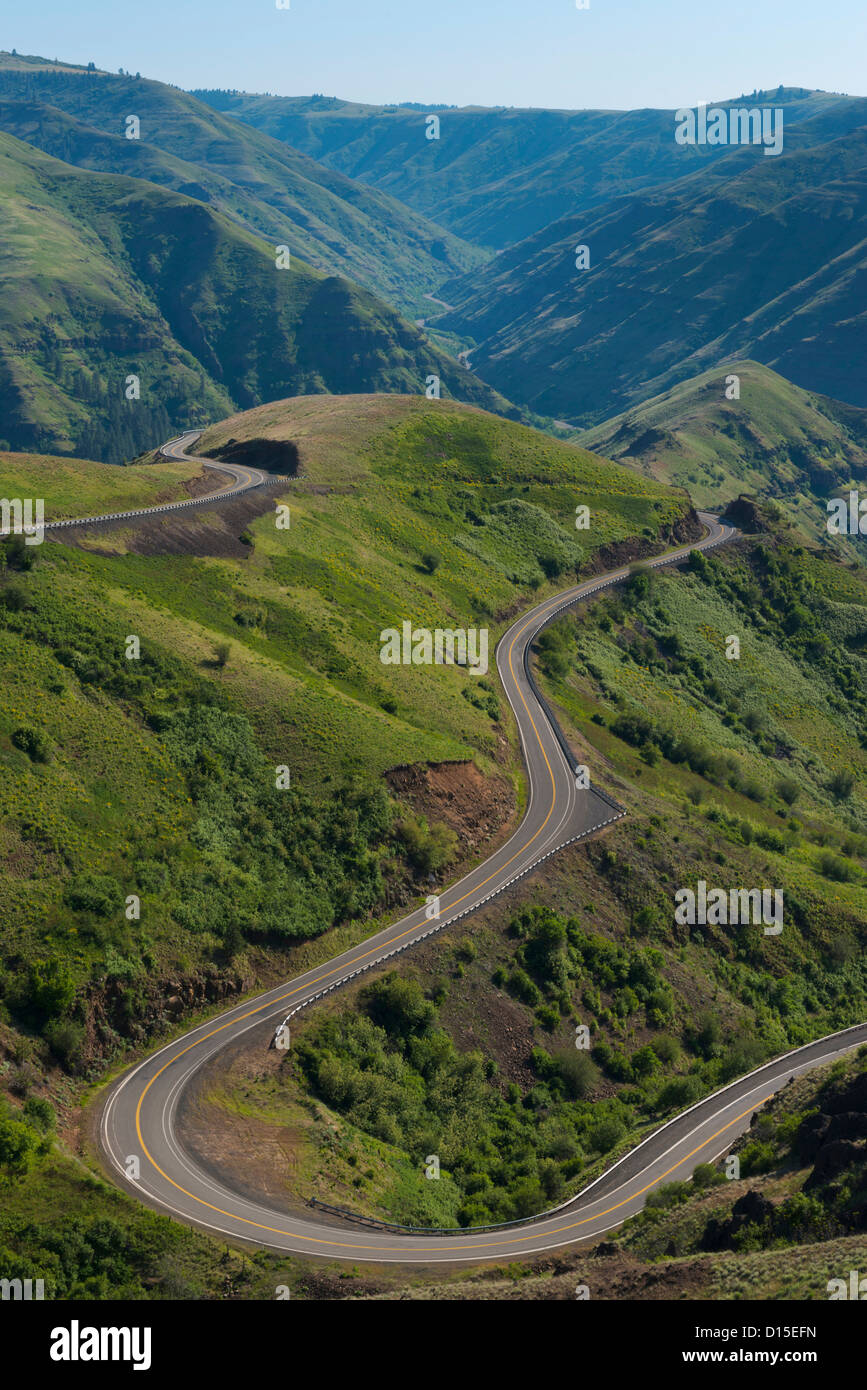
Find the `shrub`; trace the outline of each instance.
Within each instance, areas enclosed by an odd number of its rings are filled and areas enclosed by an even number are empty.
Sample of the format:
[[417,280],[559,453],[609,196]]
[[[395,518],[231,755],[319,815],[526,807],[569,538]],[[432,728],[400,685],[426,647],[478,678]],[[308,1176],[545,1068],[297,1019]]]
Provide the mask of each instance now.
[[410,864],[417,873],[424,874],[434,873],[451,861],[457,849],[458,839],[457,834],[442,822],[429,826],[424,817],[409,815],[395,825],[398,838],[403,842]]
[[560,1017],[558,1009],[548,1004],[543,1004],[536,1011],[536,1017],[539,1023],[549,1031],[553,1031],[559,1023]]
[[800,795],[801,788],[796,780],[789,778],[784,778],[778,782],[776,790],[779,797],[787,806],[794,806]]
[[834,774],[827,785],[831,793],[837,800],[844,800],[850,797],[855,785],[855,778],[853,774],[847,771],[841,771]]
[[599,1153],[607,1153],[617,1145],[623,1138],[625,1134],[625,1128],[621,1120],[614,1116],[608,1116],[598,1121],[591,1129],[588,1136],[591,1147]]
[[671,1065],[676,1061],[680,1053],[680,1046],[674,1038],[664,1034],[660,1034],[651,1041],[651,1046],[660,1062],[666,1065]]
[[747,1176],[766,1173],[772,1170],[776,1163],[776,1153],[774,1145],[768,1142],[752,1141],[745,1146],[740,1155],[742,1176]]
[[694,1076],[672,1078],[661,1090],[658,1097],[658,1105],[661,1110],[676,1109],[686,1109],[699,1098],[702,1088],[700,1080]]
[[697,1016],[694,1025],[687,1030],[687,1040],[692,1051],[708,1060],[719,1053],[722,1034],[721,1026],[717,1017],[708,1010],[702,1010]]
[[29,1003],[42,1018],[51,1019],[66,1013],[70,1007],[75,995],[75,985],[68,971],[58,960],[35,962],[30,968],[27,990]]
[[835,882],[856,882],[860,876],[857,867],[849,861],[828,851],[823,851],[818,857],[818,867],[823,876]]
[[595,1090],[601,1079],[600,1072],[585,1050],[571,1048],[563,1051],[557,1058],[558,1071],[567,1096],[571,1099],[583,1099]]
[[44,1036],[57,1060],[68,1070],[74,1070],[80,1060],[81,1049],[84,1039],[84,1026],[72,1020],[59,1019],[44,1027]]
[[56,1114],[53,1106],[46,1098],[35,1096],[27,1099],[22,1107],[24,1115],[38,1129],[47,1134],[54,1130],[56,1122]]
[[64,894],[64,903],[74,911],[90,912],[100,917],[108,917],[122,909],[124,900],[122,890],[116,880],[107,875],[84,874],[79,876],[68,885]]
[[13,745],[26,753],[33,762],[46,763],[50,760],[51,753],[49,741],[43,733],[28,726],[20,726],[11,733],[11,741]]
[[37,1151],[39,1142],[37,1135],[31,1127],[18,1118],[14,1110],[4,1102],[0,1100],[0,1170],[6,1178],[22,1177],[31,1167]]
[[512,971],[508,978],[508,987],[510,992],[523,1002],[531,1007],[535,1007],[541,1002],[542,996],[536,984],[524,970],[519,967]]
[[360,994],[360,1003],[370,1019],[389,1034],[404,1038],[426,1032],[431,1028],[436,1016],[436,1010],[433,1004],[425,998],[420,986],[416,981],[403,979],[393,971],[369,986]]
[[8,584],[0,590],[0,605],[10,612],[20,612],[25,610],[30,603],[25,589],[20,584]]
[[661,1185],[647,1194],[646,1205],[651,1208],[663,1209],[679,1205],[689,1197],[689,1187],[686,1182],[675,1181]]

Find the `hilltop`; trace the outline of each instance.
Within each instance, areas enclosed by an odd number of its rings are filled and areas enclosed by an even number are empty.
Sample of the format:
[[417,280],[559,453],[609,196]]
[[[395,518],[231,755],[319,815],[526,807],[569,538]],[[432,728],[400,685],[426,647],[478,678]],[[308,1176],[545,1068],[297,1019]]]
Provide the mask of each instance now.
[[[735,361],[690,379],[612,419],[575,437],[583,446],[626,463],[666,483],[685,488],[700,508],[718,509],[745,492],[778,503],[782,511],[813,543],[833,544],[827,530],[827,499],[867,479],[867,411],[804,390],[757,362]],[[832,541],[843,554],[863,553],[862,546],[842,535]],[[736,375],[740,382],[740,398],[727,399],[727,380]]]

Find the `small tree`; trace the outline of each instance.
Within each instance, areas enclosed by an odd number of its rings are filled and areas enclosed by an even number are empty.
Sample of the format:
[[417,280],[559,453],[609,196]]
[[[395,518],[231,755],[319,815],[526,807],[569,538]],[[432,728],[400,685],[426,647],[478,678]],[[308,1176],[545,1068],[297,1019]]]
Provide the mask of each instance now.
[[853,774],[847,771],[841,771],[834,774],[829,783],[829,788],[833,796],[840,800],[844,800],[850,797],[855,785],[855,778]]
[[777,786],[777,795],[789,806],[794,806],[800,795],[800,786],[796,780],[789,778],[785,778],[780,781]]

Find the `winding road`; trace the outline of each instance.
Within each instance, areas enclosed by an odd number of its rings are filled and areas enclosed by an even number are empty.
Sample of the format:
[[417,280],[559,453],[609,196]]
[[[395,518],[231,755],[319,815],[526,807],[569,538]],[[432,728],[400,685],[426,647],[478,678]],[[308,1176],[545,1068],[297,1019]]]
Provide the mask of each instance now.
[[124,520],[138,520],[217,502],[223,502],[266,484],[271,475],[249,466],[215,461],[186,452],[202,434],[202,430],[190,430],[167,442],[159,451],[164,458],[174,461],[197,462],[204,468],[233,478],[233,485],[200,496],[149,507],[88,517],[45,522],[45,531],[51,531],[72,527],[104,525]]
[[[178,1134],[179,1107],[201,1068],[226,1047],[255,1030],[263,1050],[278,1038],[284,1042],[293,1015],[319,998],[447,926],[459,922],[565,846],[588,837],[621,818],[626,813],[593,785],[582,790],[576,780],[576,760],[533,682],[529,662],[530,646],[543,628],[573,604],[626,578],[630,570],[625,566],[545,600],[514,622],[497,645],[497,668],[518,727],[527,774],[528,798],[523,820],[505,844],[455,884],[440,891],[438,918],[431,919],[422,907],[329,961],[189,1031],[128,1071],[108,1088],[100,1118],[100,1149],[113,1179],[148,1205],[227,1238],[303,1255],[377,1263],[420,1264],[509,1260],[596,1238],[641,1209],[648,1191],[662,1182],[688,1177],[696,1165],[718,1157],[749,1124],[752,1114],[793,1076],[867,1040],[867,1023],[802,1048],[735,1082],[658,1129],[586,1189],[555,1210],[507,1227],[431,1234],[357,1225],[315,1209],[290,1215],[229,1189],[184,1148]],[[734,538],[736,532],[709,514],[700,514],[707,534],[648,563],[652,566],[668,565]],[[194,436],[184,435],[165,449],[188,447]]]

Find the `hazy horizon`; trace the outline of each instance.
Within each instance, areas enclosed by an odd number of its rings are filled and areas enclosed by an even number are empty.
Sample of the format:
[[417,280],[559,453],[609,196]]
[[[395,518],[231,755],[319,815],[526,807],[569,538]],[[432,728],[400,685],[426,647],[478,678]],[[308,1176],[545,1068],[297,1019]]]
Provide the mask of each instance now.
[[72,11],[58,0],[49,0],[36,10],[7,17],[5,45],[19,52],[115,71],[122,68],[187,89],[226,88],[288,96],[319,93],[369,105],[419,104],[568,110],[674,108],[785,86],[857,95],[864,82],[862,54],[867,44],[867,15],[856,0],[826,0],[819,28],[812,0],[769,0],[760,6],[745,0],[731,0],[724,8],[686,20],[678,0],[658,0],[652,7],[637,0],[589,0],[590,9],[577,9],[573,0],[475,0],[438,0],[437,6],[404,0],[369,0],[362,9],[354,0],[290,0],[291,8],[277,9],[277,0],[259,0],[255,6],[233,2],[216,9],[205,0],[190,0],[182,9],[167,0],[152,0],[144,24],[138,11],[120,11],[107,0],[84,0]]

